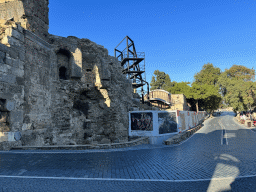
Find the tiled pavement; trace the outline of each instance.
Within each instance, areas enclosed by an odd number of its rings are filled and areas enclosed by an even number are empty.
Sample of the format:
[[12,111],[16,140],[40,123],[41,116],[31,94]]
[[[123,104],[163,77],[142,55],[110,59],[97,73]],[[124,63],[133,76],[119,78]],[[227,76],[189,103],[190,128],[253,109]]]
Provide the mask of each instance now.
[[[145,179],[150,182],[149,186],[158,181],[182,181],[186,183],[190,180],[206,180],[209,186],[209,181],[215,178],[229,177],[234,179],[241,176],[256,175],[256,133],[240,125],[233,120],[233,116],[224,113],[221,116],[206,120],[203,127],[187,140],[181,144],[174,146],[158,146],[144,145],[127,149],[98,150],[76,151],[20,151],[0,152],[0,175],[41,177],[82,178],[87,179],[87,183],[94,179],[94,182],[103,182],[109,179],[112,183],[116,180],[121,185],[126,185],[127,180],[142,181]],[[166,183],[161,185],[162,187],[169,184]]]

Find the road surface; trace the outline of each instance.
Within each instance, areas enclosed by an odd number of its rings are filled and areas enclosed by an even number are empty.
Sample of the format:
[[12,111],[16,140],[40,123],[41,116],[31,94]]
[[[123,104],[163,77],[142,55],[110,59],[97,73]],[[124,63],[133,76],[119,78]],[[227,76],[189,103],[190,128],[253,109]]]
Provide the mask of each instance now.
[[69,150],[49,151],[19,151],[15,150],[7,152],[0,151],[0,192],[21,191],[64,191],[120,191],[124,192],[129,191],[218,191],[256,191],[256,132],[239,125],[233,118],[235,114],[232,112],[223,112],[220,116],[205,120],[203,127],[187,140],[178,145],[172,146],[160,146],[144,145],[123,149],[101,150],[67,151]]

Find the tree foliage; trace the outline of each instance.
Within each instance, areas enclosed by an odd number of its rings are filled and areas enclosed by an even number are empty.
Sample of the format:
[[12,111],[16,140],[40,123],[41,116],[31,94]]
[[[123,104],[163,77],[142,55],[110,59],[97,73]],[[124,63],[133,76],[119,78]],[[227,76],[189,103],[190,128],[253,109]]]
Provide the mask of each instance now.
[[150,85],[151,86],[150,90],[161,89],[166,90],[166,92],[168,88],[172,87],[174,83],[172,83],[170,78],[168,74],[165,74],[165,73],[158,70],[155,70],[154,72],[154,76],[152,76],[152,79]]
[[237,65],[233,65],[230,69],[226,69],[220,76],[218,80],[218,84],[220,87],[225,100],[233,109],[235,111],[244,111],[249,110],[252,106],[256,104],[256,95],[255,97],[256,86],[255,82],[251,81],[255,79],[255,71],[254,69],[250,69],[244,66]]
[[171,87],[166,90],[172,94],[183,94],[187,97],[189,97],[190,91],[190,86],[187,84],[190,84],[190,82],[178,82],[180,83],[176,83]]
[[252,82],[255,78],[255,70],[239,65],[233,65],[230,69],[226,69],[222,73],[218,67],[214,67],[212,63],[208,63],[202,66],[202,70],[194,75],[194,81],[190,87],[188,82],[171,82],[169,75],[164,73],[157,70],[155,71],[150,84],[151,86],[151,90],[158,89],[163,89],[173,94],[184,94],[189,102],[192,106],[193,110],[196,104],[196,110],[203,108],[211,113],[220,107],[233,107],[233,111],[245,111],[256,105],[256,82]]
[[210,85],[217,85],[218,78],[221,73],[220,68],[214,67],[212,63],[208,63],[204,65],[203,66],[202,70],[198,73],[194,75],[195,83],[201,85],[205,84]]
[[199,107],[202,107],[211,113],[212,111],[217,109],[219,106],[222,99],[221,96],[218,91],[218,88],[215,86],[214,85],[202,84],[193,83],[191,88],[190,97],[187,98],[192,98],[197,101],[196,104],[196,108],[197,112],[199,108],[198,101],[201,100],[202,100],[203,105]]
[[[220,68],[216,67],[214,67],[212,63],[208,63],[204,65],[203,64],[202,70],[194,75],[194,82],[192,83],[191,92],[192,98],[196,100],[196,106],[197,112],[199,107],[201,107],[205,109],[210,113],[218,108],[222,99],[221,95],[219,94],[219,90],[218,79],[221,73],[221,72]],[[200,102],[201,106],[198,105]]]

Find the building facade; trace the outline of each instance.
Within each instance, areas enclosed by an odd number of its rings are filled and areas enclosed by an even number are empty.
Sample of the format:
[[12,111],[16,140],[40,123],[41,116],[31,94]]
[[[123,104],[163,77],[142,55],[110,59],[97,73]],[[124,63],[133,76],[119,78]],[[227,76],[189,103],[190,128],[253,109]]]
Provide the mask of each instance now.
[[147,101],[149,101],[151,104],[152,105],[161,109],[178,110],[183,110],[185,111],[190,110],[190,107],[186,100],[186,98],[184,94],[172,94],[167,91],[161,89],[157,89],[149,92],[149,96],[147,95],[144,96],[144,100]]

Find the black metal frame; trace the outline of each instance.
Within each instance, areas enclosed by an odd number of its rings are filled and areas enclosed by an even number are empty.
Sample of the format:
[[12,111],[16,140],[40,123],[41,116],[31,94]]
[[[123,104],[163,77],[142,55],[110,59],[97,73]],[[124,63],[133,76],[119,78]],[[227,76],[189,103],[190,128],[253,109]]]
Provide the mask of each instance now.
[[[145,53],[143,52],[136,52],[135,46],[133,41],[127,35],[116,47],[114,50],[114,56],[121,62],[121,66],[124,68],[122,72],[127,75],[127,78],[133,80],[132,85],[133,88],[136,89],[140,87],[141,87],[142,101],[142,103],[144,103],[143,90],[143,86],[147,84],[147,91],[149,94],[149,85],[147,81],[146,82],[145,69]],[[122,51],[118,50],[117,48],[126,38],[126,48]],[[140,63],[144,60],[144,64]],[[119,55],[117,56],[116,52],[117,53],[118,51]],[[132,50],[129,49],[132,48]]]

